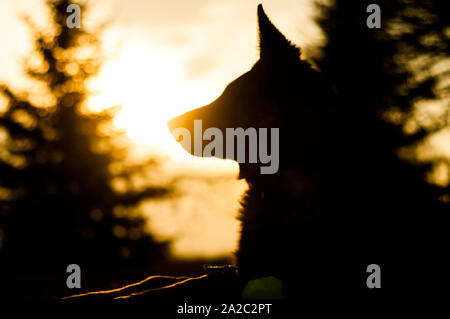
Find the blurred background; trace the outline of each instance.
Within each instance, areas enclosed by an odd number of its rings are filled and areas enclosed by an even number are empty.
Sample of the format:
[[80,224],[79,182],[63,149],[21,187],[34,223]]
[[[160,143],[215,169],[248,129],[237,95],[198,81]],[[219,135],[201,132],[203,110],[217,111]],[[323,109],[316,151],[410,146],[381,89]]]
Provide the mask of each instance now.
[[411,0],[377,1],[382,9],[382,29],[369,30],[366,25],[368,1],[258,0],[197,0],[183,1],[105,0],[72,2],[81,4],[81,28],[68,29],[66,25],[68,0],[0,0],[0,297],[47,298],[75,293],[65,287],[67,264],[80,264],[82,272],[82,291],[113,288],[156,274],[199,274],[203,263],[230,264],[239,234],[238,210],[240,198],[248,187],[244,180],[237,180],[238,166],[234,161],[195,158],[185,153],[168,132],[165,122],[174,116],[204,105],[216,98],[230,81],[251,68],[258,58],[256,6],[262,2],[271,20],[288,38],[301,47],[303,56],[325,72],[350,108],[370,110],[359,114],[361,123],[378,123],[363,128],[368,135],[377,136],[376,148],[380,154],[395,154],[395,159],[382,163],[394,171],[405,167],[405,184],[414,180],[423,195],[441,203],[448,203],[450,141],[449,120],[449,9],[443,1],[421,1],[419,5]]

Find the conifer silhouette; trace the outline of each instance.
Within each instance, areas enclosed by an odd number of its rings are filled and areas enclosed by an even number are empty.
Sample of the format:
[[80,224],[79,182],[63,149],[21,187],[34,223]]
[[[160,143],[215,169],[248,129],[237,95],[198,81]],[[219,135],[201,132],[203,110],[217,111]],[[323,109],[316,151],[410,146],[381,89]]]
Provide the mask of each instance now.
[[[165,250],[165,244],[156,243],[145,229],[145,219],[133,209],[144,199],[155,198],[167,194],[169,189],[165,187],[130,187],[120,191],[113,186],[113,180],[118,179],[130,186],[132,177],[148,168],[147,164],[128,166],[125,162],[126,148],[118,146],[115,142],[122,132],[106,132],[103,128],[111,123],[114,108],[95,113],[82,110],[88,94],[85,82],[99,70],[102,60],[99,40],[95,31],[88,31],[81,23],[81,28],[67,28],[66,23],[68,14],[66,10],[70,2],[66,0],[52,0],[47,2],[51,20],[47,29],[41,30],[29,24],[34,37],[35,49],[33,53],[40,59],[39,65],[26,63],[26,73],[42,85],[46,103],[42,106],[32,94],[16,92],[4,83],[0,88],[0,93],[8,100],[8,107],[0,116],[0,129],[2,133],[0,167],[0,266],[11,270],[32,269],[51,273],[56,271],[63,274],[68,264],[76,263],[90,270],[135,265],[146,265],[162,257]],[[82,14],[86,9],[84,5],[80,4]]]

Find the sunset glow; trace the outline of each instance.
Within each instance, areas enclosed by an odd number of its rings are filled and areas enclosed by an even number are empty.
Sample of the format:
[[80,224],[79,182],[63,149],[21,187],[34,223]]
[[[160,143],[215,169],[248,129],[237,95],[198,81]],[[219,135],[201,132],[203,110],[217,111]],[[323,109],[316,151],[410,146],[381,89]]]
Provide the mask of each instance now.
[[201,106],[207,94],[200,95],[194,88],[180,84],[182,73],[182,65],[174,65],[163,52],[159,52],[143,44],[130,43],[125,45],[121,50],[119,57],[110,61],[102,70],[98,77],[93,80],[93,90],[98,93],[90,100],[90,104],[96,107],[102,106],[121,105],[121,109],[114,121],[116,126],[126,130],[128,136],[135,141],[153,146],[163,146],[168,147],[176,145],[169,133],[166,124],[169,119],[189,109],[189,105],[197,105]]
[[[308,1],[251,0],[246,2],[217,0],[211,1],[178,1],[169,3],[158,1],[100,1],[91,2],[91,15],[81,17],[86,26],[96,25],[96,20],[108,22],[108,26],[100,37],[103,44],[105,59],[98,75],[88,82],[89,96],[86,106],[94,112],[112,106],[120,106],[120,110],[114,118],[114,126],[127,132],[132,152],[157,155],[165,158],[160,168],[165,179],[190,177],[178,185],[181,196],[165,201],[157,201],[143,204],[143,213],[149,217],[149,228],[156,238],[174,240],[171,249],[175,256],[185,258],[230,256],[236,248],[239,231],[239,223],[236,217],[239,207],[239,199],[248,186],[243,180],[237,180],[238,166],[236,162],[211,158],[205,159],[192,156],[183,150],[171,135],[166,125],[167,121],[175,116],[210,103],[220,95],[227,84],[241,74],[249,70],[258,59],[256,5],[262,1],[278,26],[296,43],[302,45],[312,40],[321,40],[314,24],[304,22],[311,18],[312,6]],[[3,61],[17,61],[17,65],[9,63],[0,73],[0,78],[9,80],[19,87],[26,85],[25,78],[16,76],[20,73],[20,56],[25,56],[29,50],[26,29],[15,16],[17,12],[36,13],[32,18],[39,25],[45,26],[47,21],[41,0],[19,0],[14,3],[0,3],[4,17],[3,21],[14,28],[15,34],[4,34],[8,47],[0,53]],[[187,222],[193,219],[197,221],[186,228]]]

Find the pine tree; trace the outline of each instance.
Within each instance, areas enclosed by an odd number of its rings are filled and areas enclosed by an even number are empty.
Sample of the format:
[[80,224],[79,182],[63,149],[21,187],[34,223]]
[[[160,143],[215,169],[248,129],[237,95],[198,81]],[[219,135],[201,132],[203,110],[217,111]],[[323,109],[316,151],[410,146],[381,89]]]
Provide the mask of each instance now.
[[[365,12],[371,1],[350,2],[338,0],[329,5],[319,4],[320,14],[317,20],[327,37],[327,41],[321,49],[321,55],[316,62],[332,81],[345,107],[346,119],[345,128],[350,131],[358,132],[359,137],[355,142],[362,142],[355,148],[361,153],[372,154],[371,162],[383,169],[388,176],[405,175],[398,179],[404,181],[406,189],[415,184],[420,195],[430,195],[432,199],[446,193],[445,188],[433,187],[424,181],[433,163],[418,163],[416,149],[425,138],[448,127],[449,115],[449,88],[448,77],[450,70],[444,63],[449,57],[450,38],[449,33],[449,4],[441,1],[423,1],[419,3],[409,0],[381,1],[377,2],[381,9],[382,28],[369,29],[366,24],[366,19],[370,13]],[[421,121],[416,116],[416,106],[419,101],[439,101],[443,104],[440,113],[429,121]],[[405,157],[412,161],[406,166]],[[398,157],[399,153],[403,155],[403,160]]]
[[[169,191],[164,187],[128,188],[120,191],[112,185],[117,178],[129,186],[134,175],[143,171],[145,165],[127,166],[124,162],[127,148],[117,146],[116,140],[122,133],[105,131],[114,115],[113,108],[94,113],[87,111],[84,106],[87,96],[86,80],[98,72],[101,65],[100,43],[95,33],[84,28],[67,28],[66,23],[68,15],[66,10],[70,2],[66,0],[52,0],[47,3],[51,16],[51,25],[43,31],[29,24],[35,40],[35,54],[40,63],[26,64],[27,74],[41,85],[44,98],[38,99],[30,93],[17,93],[5,84],[0,87],[0,92],[8,101],[7,109],[0,116],[0,128],[2,135],[0,161],[0,257],[2,266],[7,265],[14,269],[31,266],[49,271],[64,271],[68,264],[74,263],[93,268],[106,267],[113,268],[122,265],[144,265],[161,257],[165,246],[154,242],[151,236],[144,229],[145,219],[133,209],[144,199],[162,196]],[[87,9],[80,4],[82,14]]]
[[[409,0],[377,1],[381,9],[381,28],[367,28],[366,19],[371,14],[365,11],[372,1],[337,1],[319,3],[320,14],[317,20],[327,38],[316,61],[319,68],[333,83],[340,101],[339,113],[337,119],[339,130],[345,132],[342,150],[343,157],[342,162],[341,197],[349,196],[356,212],[353,217],[360,219],[365,237],[366,250],[357,253],[367,256],[367,261],[378,259],[380,263],[386,262],[392,274],[402,274],[404,280],[417,276],[435,284],[431,276],[440,277],[437,267],[444,267],[442,251],[448,239],[448,205],[443,198],[448,197],[449,187],[430,184],[426,179],[434,163],[417,161],[417,147],[426,137],[448,127],[448,79],[449,69],[444,62],[449,59],[449,4],[444,1],[413,1]],[[426,125],[418,120],[416,111],[419,101],[438,101],[444,105],[440,114]],[[401,285],[399,279],[390,281]]]

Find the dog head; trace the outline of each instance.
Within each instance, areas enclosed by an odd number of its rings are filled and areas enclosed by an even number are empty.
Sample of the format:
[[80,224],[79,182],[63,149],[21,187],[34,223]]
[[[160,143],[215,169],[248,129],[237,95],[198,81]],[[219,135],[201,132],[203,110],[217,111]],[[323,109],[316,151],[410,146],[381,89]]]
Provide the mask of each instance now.
[[[269,148],[271,152],[271,169],[266,170],[271,174],[278,172],[279,159],[273,156],[285,156],[284,168],[289,166],[289,158],[297,158],[296,166],[302,161],[312,162],[320,142],[317,136],[323,133],[323,108],[316,106],[328,104],[325,100],[330,96],[331,90],[325,88],[322,78],[308,63],[300,59],[300,49],[291,43],[271,22],[259,4],[258,14],[260,58],[250,71],[242,75],[228,85],[220,96],[210,104],[183,114],[169,121],[168,126],[173,135],[182,143],[186,150],[197,156],[213,156],[237,160],[240,164],[240,176],[247,179],[262,171],[261,166],[267,165],[267,157],[262,161],[255,161],[252,157],[255,145],[260,148]],[[235,139],[236,136],[228,135],[226,131],[233,128],[238,129],[249,142],[242,146],[232,144],[227,138]],[[214,145],[214,151],[206,150],[208,141],[213,141],[212,134],[217,139],[220,132],[225,141]],[[289,149],[289,154],[276,154],[280,149],[285,152]],[[252,141],[255,131],[258,139]],[[223,151],[217,151],[219,147],[227,148]],[[238,151],[246,152],[243,158]],[[315,138],[315,142],[311,143],[311,138]],[[279,142],[279,134],[283,135]],[[197,134],[203,134],[200,139]]]

